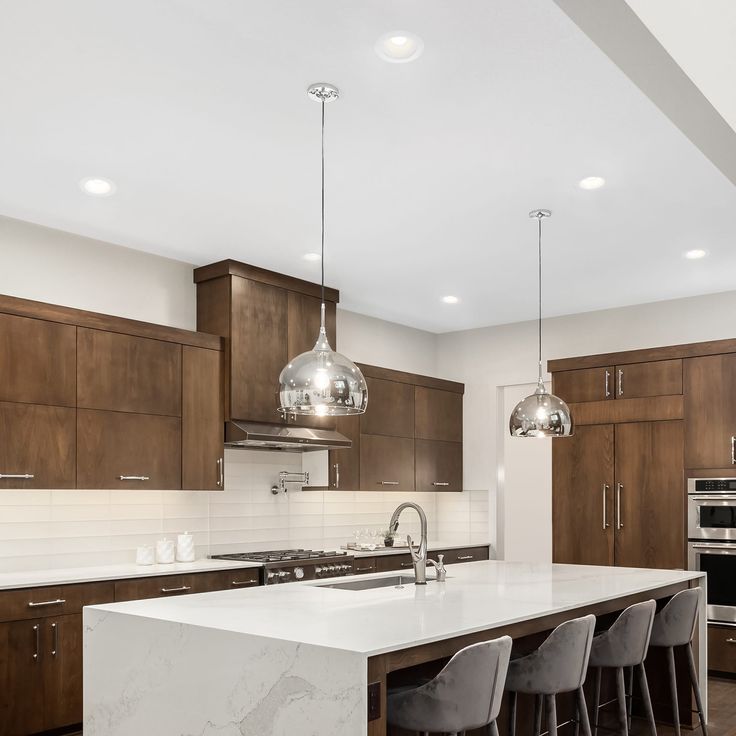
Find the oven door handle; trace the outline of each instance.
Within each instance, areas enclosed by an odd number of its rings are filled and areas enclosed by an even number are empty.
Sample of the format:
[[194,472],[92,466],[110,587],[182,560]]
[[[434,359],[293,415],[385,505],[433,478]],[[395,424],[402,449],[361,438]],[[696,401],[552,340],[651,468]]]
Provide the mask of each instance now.
[[695,502],[702,501],[712,501],[716,500],[729,501],[736,501],[736,495],[730,495],[722,494],[718,495],[712,494],[691,494],[688,499]]
[[717,550],[728,550],[727,554],[736,554],[736,543],[725,543],[721,544],[717,543],[691,543],[691,547],[694,549]]

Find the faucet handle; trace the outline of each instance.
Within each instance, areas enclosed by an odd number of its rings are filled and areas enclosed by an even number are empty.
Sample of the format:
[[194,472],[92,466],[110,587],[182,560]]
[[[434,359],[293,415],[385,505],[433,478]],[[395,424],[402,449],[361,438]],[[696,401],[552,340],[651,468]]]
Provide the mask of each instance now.
[[437,577],[437,581],[442,582],[446,581],[446,568],[444,564],[444,554],[438,554],[438,562],[434,563],[436,569]]

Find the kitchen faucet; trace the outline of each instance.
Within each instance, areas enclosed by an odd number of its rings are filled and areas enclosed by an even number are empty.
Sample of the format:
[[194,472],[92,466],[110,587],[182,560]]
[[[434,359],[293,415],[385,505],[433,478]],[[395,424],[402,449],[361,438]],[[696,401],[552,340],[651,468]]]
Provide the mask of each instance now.
[[394,532],[398,529],[399,523],[399,517],[402,511],[407,508],[413,508],[419,514],[421,529],[421,538],[418,550],[413,547],[411,536],[407,534],[407,541],[413,564],[415,575],[415,584],[420,585],[426,584],[426,566],[428,562],[437,568],[438,576],[438,580],[444,579],[444,569],[441,558],[439,564],[433,560],[427,560],[427,520],[425,512],[418,504],[411,502],[404,502],[398,506],[392,514],[389,526],[390,531]]

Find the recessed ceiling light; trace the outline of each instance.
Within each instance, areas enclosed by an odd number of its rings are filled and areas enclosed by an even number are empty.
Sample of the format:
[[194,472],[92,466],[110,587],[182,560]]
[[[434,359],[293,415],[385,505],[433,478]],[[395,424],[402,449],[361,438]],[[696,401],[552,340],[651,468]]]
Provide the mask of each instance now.
[[107,179],[99,177],[87,177],[80,182],[80,187],[84,193],[93,196],[99,196],[103,197],[112,195],[116,190],[115,184],[111,181]]
[[317,261],[321,260],[321,257],[319,253],[313,252],[308,252],[303,255],[303,259],[307,261]]
[[403,63],[412,61],[419,57],[423,51],[424,45],[420,38],[413,34],[403,31],[395,31],[386,34],[379,38],[375,46],[376,53],[384,60],[394,63]]
[[604,177],[594,176],[584,178],[579,181],[579,188],[587,190],[592,190],[600,188],[605,185],[605,181]]
[[442,297],[442,301],[447,304],[456,304],[459,302],[459,298],[455,296],[451,295],[447,295]]
[[695,260],[703,258],[708,255],[707,251],[703,249],[692,249],[685,252],[684,255],[685,258],[691,260]]

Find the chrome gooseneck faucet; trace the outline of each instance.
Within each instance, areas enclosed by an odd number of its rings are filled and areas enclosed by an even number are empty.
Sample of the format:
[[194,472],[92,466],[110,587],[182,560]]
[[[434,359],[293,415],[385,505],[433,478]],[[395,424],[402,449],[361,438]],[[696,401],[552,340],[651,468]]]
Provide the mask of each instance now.
[[415,584],[420,585],[426,584],[426,568],[427,562],[434,565],[438,570],[438,579],[443,579],[445,574],[440,578],[440,566],[442,567],[442,573],[445,573],[441,561],[439,566],[432,560],[427,560],[427,520],[425,512],[418,504],[411,502],[404,502],[398,506],[392,514],[389,526],[390,530],[394,532],[398,529],[399,523],[399,517],[403,510],[407,508],[413,508],[419,514],[421,529],[421,537],[419,547],[415,550],[412,541],[411,536],[407,534],[407,541],[413,564],[415,575]]

